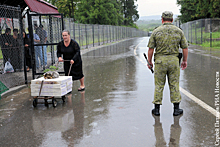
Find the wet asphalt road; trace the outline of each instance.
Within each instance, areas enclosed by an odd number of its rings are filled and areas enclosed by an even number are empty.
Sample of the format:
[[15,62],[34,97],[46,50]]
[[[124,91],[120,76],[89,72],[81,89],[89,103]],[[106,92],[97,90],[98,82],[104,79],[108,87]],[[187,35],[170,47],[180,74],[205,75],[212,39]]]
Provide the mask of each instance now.
[[[79,81],[74,81],[72,94],[68,95],[65,104],[60,99],[56,109],[51,105],[47,108],[43,104],[39,104],[37,108],[33,108],[30,93],[30,89],[26,89],[13,96],[14,101],[11,101],[11,108],[4,108],[4,112],[1,107],[0,113],[6,113],[13,112],[1,122],[0,131],[0,147],[26,146],[37,147],[121,147],[151,147],[155,146],[162,147],[166,146],[175,147],[196,147],[205,146],[209,147],[214,146],[215,140],[215,129],[214,124],[216,120],[215,116],[181,93],[182,97],[182,101],[181,106],[184,110],[184,114],[179,117],[173,117],[173,107],[169,99],[169,90],[167,82],[164,89],[164,95],[163,104],[161,107],[161,117],[156,117],[152,116],[151,111],[153,107],[154,82],[153,75],[147,67],[143,54],[148,52],[146,47],[149,37],[133,39],[91,51],[83,54],[83,65],[85,78],[86,92],[78,92]],[[220,71],[220,59],[217,57],[213,57],[198,51],[190,49],[188,60],[188,69],[181,71],[180,82],[180,86],[207,104],[214,108],[214,99],[215,77],[216,71]],[[24,99],[23,104],[17,104],[15,100]],[[9,101],[13,97],[7,97]],[[217,56],[220,52],[216,52]],[[16,105],[16,109],[12,108]]]

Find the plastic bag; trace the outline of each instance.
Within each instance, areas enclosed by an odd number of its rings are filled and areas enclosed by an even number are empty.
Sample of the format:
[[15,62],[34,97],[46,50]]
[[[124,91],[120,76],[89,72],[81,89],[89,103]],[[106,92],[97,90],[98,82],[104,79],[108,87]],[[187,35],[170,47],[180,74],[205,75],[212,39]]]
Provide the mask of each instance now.
[[14,72],[14,70],[10,62],[8,60],[5,64],[4,73],[9,73]]

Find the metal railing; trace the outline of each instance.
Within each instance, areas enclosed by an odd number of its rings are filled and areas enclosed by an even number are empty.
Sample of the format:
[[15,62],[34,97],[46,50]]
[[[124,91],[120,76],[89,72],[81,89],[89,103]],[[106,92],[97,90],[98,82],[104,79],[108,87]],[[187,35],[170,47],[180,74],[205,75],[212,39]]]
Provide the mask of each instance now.
[[88,48],[91,46],[96,46],[120,40],[127,38],[140,37],[149,35],[148,34],[148,32],[146,32],[139,30],[135,28],[120,26],[105,25],[91,24],[86,24],[74,23],[72,18],[64,18],[65,29],[69,30],[72,38],[78,42],[80,46],[84,48]]
[[209,47],[220,48],[220,18],[209,18],[205,19],[202,19],[188,22],[181,25],[180,25],[182,29],[184,32],[185,36],[188,41],[189,42],[195,44],[203,44],[203,46]]

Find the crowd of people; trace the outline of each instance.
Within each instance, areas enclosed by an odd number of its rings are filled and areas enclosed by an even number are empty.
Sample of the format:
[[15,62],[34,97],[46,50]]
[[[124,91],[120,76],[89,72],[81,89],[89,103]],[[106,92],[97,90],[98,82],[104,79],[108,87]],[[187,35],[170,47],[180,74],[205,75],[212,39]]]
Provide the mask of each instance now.
[[[30,39],[28,33],[27,35],[25,31],[23,31],[21,37],[18,30],[19,29],[14,28],[13,30],[13,34],[11,36],[11,30],[10,28],[6,28],[5,33],[0,36],[0,42],[3,59],[4,66],[6,62],[9,61],[15,71],[20,71],[24,70],[23,65],[24,62],[21,61],[25,60],[26,62],[26,68],[28,72],[32,67],[31,58]],[[45,45],[43,46],[34,46],[35,54],[36,68],[39,69],[40,67],[47,66],[47,46]],[[35,33],[34,32],[33,35],[34,44],[46,44],[47,42],[47,32],[43,29],[43,25],[41,24],[40,23],[39,28],[36,24],[34,25]],[[23,55],[25,51],[25,56],[23,60]],[[23,45],[22,42],[22,37],[23,35]]]

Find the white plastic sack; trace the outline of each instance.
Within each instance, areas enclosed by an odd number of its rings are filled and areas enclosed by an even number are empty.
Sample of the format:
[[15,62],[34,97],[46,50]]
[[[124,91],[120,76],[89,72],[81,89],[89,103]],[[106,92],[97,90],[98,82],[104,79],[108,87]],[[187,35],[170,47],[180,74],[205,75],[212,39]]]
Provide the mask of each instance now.
[[5,64],[4,73],[7,73],[14,72],[14,70],[10,62],[8,60]]

